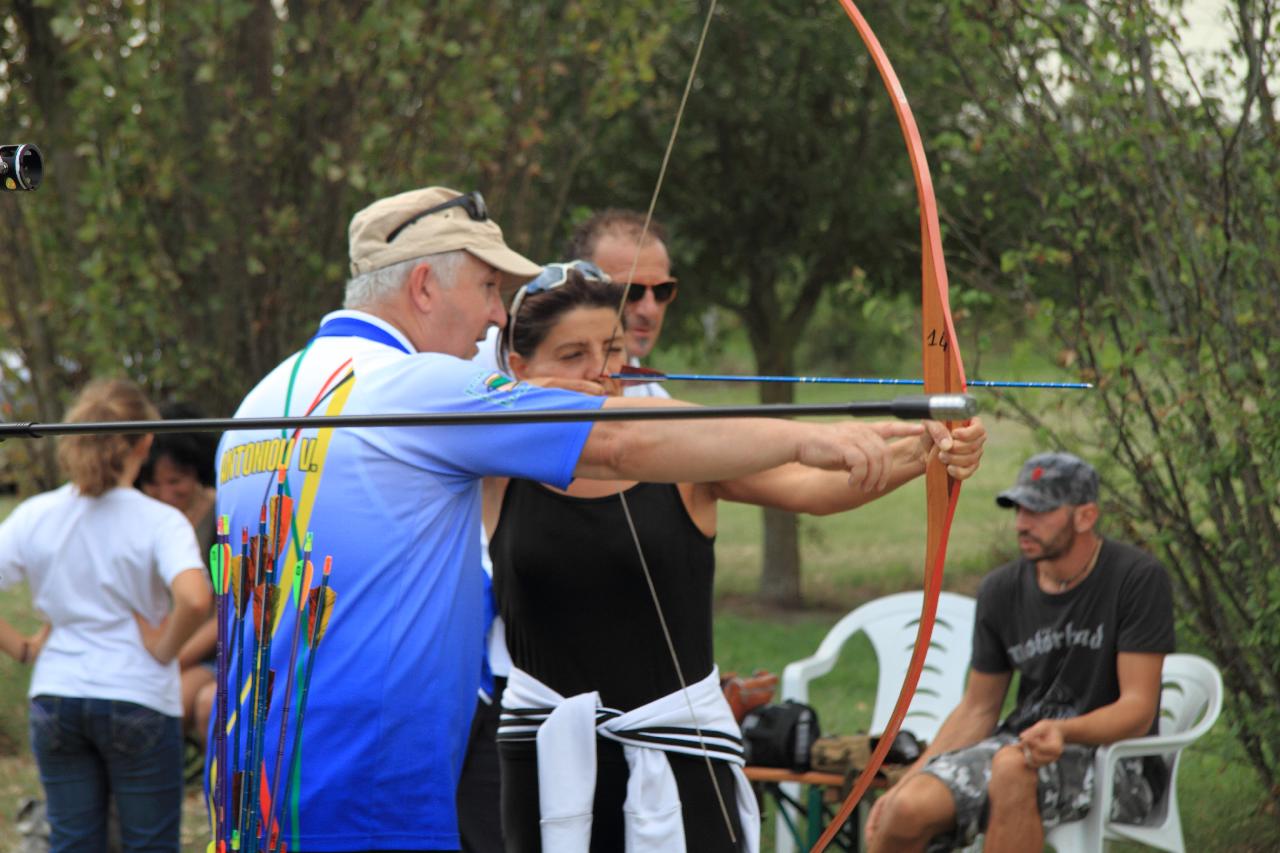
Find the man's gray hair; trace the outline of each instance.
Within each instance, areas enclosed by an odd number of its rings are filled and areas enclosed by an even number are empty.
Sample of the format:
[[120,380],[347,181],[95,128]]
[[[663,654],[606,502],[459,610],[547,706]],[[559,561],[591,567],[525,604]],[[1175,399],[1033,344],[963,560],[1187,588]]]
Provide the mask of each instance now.
[[447,252],[429,255],[400,262],[365,273],[350,279],[346,285],[343,308],[357,310],[375,306],[393,296],[404,283],[411,271],[421,263],[428,263],[445,287],[452,287],[466,256],[465,250],[455,250]]

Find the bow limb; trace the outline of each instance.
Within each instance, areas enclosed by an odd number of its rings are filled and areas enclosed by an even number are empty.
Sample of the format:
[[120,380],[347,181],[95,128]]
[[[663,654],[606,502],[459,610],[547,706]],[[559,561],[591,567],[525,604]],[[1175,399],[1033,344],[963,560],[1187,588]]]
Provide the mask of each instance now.
[[[964,372],[949,306],[948,283],[934,191],[922,140],[903,89],[889,60],[868,23],[852,0],[839,0],[867,48],[890,95],[908,149],[919,202],[922,250],[922,338],[925,393],[963,393],[966,387]],[[837,835],[871,785],[900,728],[916,690],[930,642],[940,594],[949,531],[959,497],[960,485],[934,456],[926,469],[927,536],[923,606],[912,657],[893,713],[868,764],[811,852],[821,853]]]

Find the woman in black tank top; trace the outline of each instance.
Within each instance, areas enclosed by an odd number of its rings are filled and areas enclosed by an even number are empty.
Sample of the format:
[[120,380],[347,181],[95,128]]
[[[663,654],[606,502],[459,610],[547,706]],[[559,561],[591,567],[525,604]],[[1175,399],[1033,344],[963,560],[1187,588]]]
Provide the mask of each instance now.
[[[793,464],[728,482],[663,484],[577,480],[565,491],[529,481],[492,479],[484,484],[484,518],[494,570],[494,591],[514,666],[566,697],[597,691],[603,706],[626,712],[673,693],[713,672],[712,607],[716,505],[721,498],[819,515],[854,508],[921,474],[934,444],[928,432],[923,437],[898,440],[890,445],[893,461],[886,490],[872,493],[850,485],[845,475]],[[499,353],[516,379],[539,380],[590,393],[617,395],[621,388],[608,377],[623,365],[622,335],[617,323],[622,290],[588,264],[564,270],[563,280],[547,286],[544,277],[517,295]],[[668,752],[682,808],[686,850],[731,851],[742,849],[743,830],[735,810],[735,777],[728,763]],[[533,742],[500,739],[503,830],[509,851],[541,851],[537,758]],[[629,774],[622,748],[612,740],[596,738],[597,772],[590,850],[624,851],[623,808]],[[954,433],[950,464],[967,477],[977,466],[986,432],[979,421]],[[658,617],[655,596],[665,620],[670,646]]]

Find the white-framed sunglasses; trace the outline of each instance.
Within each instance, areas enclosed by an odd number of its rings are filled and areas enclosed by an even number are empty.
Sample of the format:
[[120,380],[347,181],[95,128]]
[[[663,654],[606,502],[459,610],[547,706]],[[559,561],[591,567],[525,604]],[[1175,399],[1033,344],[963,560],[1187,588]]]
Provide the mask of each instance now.
[[558,262],[547,264],[539,275],[519,288],[511,304],[507,329],[507,355],[514,349],[514,332],[519,311],[526,297],[553,290],[565,284],[568,280],[570,271],[575,270],[588,280],[604,283],[611,283],[612,279],[597,266],[589,261],[578,259],[566,262]]

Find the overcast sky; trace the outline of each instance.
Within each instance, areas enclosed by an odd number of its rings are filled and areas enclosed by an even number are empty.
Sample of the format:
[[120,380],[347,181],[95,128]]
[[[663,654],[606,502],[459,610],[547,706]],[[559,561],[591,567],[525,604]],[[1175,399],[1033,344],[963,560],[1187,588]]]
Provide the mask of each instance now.
[[1192,50],[1220,49],[1228,43],[1232,35],[1227,16],[1227,0],[1188,0],[1185,12],[1190,25],[1184,36],[1185,42],[1184,47]]
[[[1202,69],[1212,64],[1220,68],[1220,64],[1213,60],[1213,54],[1228,47],[1235,35],[1229,16],[1229,0],[1187,0],[1184,11],[1188,23],[1182,33],[1182,49],[1187,55],[1192,67]],[[1204,79],[1197,73],[1198,81],[1202,90],[1207,88],[1231,102],[1230,94],[1238,83],[1238,79],[1232,83],[1221,81],[1217,87],[1206,87]],[[1243,63],[1237,60],[1236,72],[1243,74]]]

